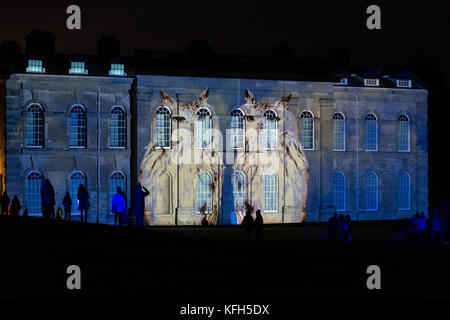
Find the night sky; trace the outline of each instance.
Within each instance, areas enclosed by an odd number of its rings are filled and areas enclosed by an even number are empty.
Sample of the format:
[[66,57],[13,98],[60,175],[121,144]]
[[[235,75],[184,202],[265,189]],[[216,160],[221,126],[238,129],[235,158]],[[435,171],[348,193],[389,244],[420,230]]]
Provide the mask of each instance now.
[[[122,41],[122,55],[132,55],[135,49],[183,50],[190,39],[206,40],[212,45],[213,51],[219,53],[268,54],[275,43],[286,43],[293,49],[293,56],[325,58],[330,46],[342,46],[349,49],[353,67],[399,67],[408,66],[417,54],[437,57],[445,72],[450,74],[450,46],[448,34],[450,27],[450,1],[435,3],[431,1],[424,2],[398,1],[287,1],[279,0],[271,2],[251,1],[180,1],[86,0],[82,1],[2,1],[0,5],[0,40],[17,40],[24,49],[24,37],[32,29],[51,30],[56,36],[56,51],[63,53],[96,53],[96,39],[103,33],[114,34]],[[72,4],[80,5],[82,13],[82,31],[69,31],[66,27],[66,7]],[[382,17],[382,29],[373,31],[366,28],[366,8],[371,4],[380,5]]]

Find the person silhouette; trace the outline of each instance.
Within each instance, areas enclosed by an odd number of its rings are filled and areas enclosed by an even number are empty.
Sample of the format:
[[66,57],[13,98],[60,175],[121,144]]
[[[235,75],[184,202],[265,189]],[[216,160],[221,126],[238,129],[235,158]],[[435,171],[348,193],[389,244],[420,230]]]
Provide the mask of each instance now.
[[114,221],[116,226],[118,222],[121,228],[124,224],[124,216],[126,213],[127,209],[126,205],[125,198],[122,191],[120,186],[117,186],[117,191],[114,195],[112,200],[112,204],[111,204],[114,215],[115,213],[115,217]]
[[149,195],[149,191],[139,183],[135,189],[132,194],[134,206],[135,215],[136,219],[136,227],[142,227],[143,225],[143,220],[145,205],[145,197]]
[[254,225],[256,234],[256,237],[259,241],[262,232],[264,221],[263,223],[263,218],[261,214],[261,211],[258,209],[256,212],[256,217],[254,221]]
[[90,206],[89,200],[89,196],[88,192],[83,184],[80,184],[78,188],[77,196],[78,202],[79,200],[78,207],[79,211],[80,209],[80,221],[83,222],[83,212],[85,217],[84,223],[85,221],[87,224],[88,215],[87,211]]
[[5,190],[0,198],[1,210],[2,215],[6,215],[8,211],[8,209],[10,202],[10,197],[8,195],[6,190]]
[[71,213],[72,201],[70,195],[70,194],[67,190],[63,199],[64,215],[64,220],[66,220],[70,221],[71,219]]
[[49,179],[45,179],[42,184],[40,192],[41,192],[41,199],[43,214],[44,218],[49,219],[54,219],[55,217],[54,204],[55,206],[55,194],[54,189]]
[[251,214],[251,210],[247,209],[245,217],[243,219],[242,223],[244,230],[244,237],[249,239],[251,236],[252,231],[253,227],[254,220]]
[[17,196],[18,195],[14,195],[11,205],[11,207],[12,215],[15,216],[19,215],[19,211],[21,210],[21,205],[19,200]]
[[338,213],[334,212],[333,216],[330,217],[328,221],[328,238],[331,240],[336,240],[337,230],[337,214]]

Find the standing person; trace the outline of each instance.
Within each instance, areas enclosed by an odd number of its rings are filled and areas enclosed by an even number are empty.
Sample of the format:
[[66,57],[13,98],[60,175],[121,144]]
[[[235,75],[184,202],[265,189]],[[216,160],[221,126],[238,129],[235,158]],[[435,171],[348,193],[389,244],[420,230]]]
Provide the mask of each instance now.
[[258,209],[256,212],[256,217],[254,221],[254,225],[256,234],[256,237],[259,241],[260,237],[263,227],[263,218],[261,214],[261,211]]
[[337,225],[337,213],[335,212],[332,217],[329,218],[328,223],[328,235],[329,239],[336,241]]
[[63,199],[64,215],[64,220],[71,220],[71,213],[72,201],[70,195],[70,194],[67,190],[66,193]]
[[432,234],[434,243],[438,243],[437,244],[441,243],[442,239],[442,230],[443,224],[442,213],[440,212],[436,213],[435,213],[432,220]]
[[426,235],[427,227],[426,218],[424,212],[421,212],[421,213],[417,221],[418,221],[418,226],[417,226],[419,233],[420,237],[420,241],[425,242],[426,240]]
[[1,211],[2,215],[6,215],[8,211],[8,209],[10,202],[10,198],[7,194],[7,193],[6,189],[3,193],[3,194],[0,199],[1,209]]
[[142,227],[143,225],[143,218],[145,206],[145,197],[149,195],[149,191],[139,183],[138,183],[137,187],[134,190],[132,195],[133,199],[135,215],[136,219],[136,227]]
[[114,212],[115,216],[115,224],[116,226],[118,221],[120,227],[122,227],[124,223],[124,217],[126,214],[127,209],[126,204],[125,198],[121,189],[118,185],[116,194],[114,194],[112,201],[112,211]]
[[84,222],[87,223],[88,215],[87,211],[90,206],[89,200],[89,196],[88,192],[83,184],[80,184],[78,188],[77,196],[78,202],[79,200],[78,207],[79,211],[80,209],[80,221],[83,222],[83,212],[84,214],[85,218]]
[[245,217],[243,219],[242,224],[244,228],[244,237],[246,238],[250,238],[251,236],[254,220],[251,214],[251,210],[249,209],[247,209]]
[[19,199],[18,200],[17,195],[14,195],[11,205],[11,209],[13,217],[14,216],[18,216],[21,209],[22,208]]
[[347,223],[343,215],[341,214],[340,214],[337,221],[337,226],[340,238],[342,242],[346,242],[346,234],[347,236],[348,227]]
[[50,219],[54,219],[55,217],[54,207],[55,203],[55,196],[54,189],[49,179],[45,179],[41,187],[41,198],[43,214],[44,218]]
[[347,241],[350,242],[352,241],[352,232],[351,217],[348,213],[345,217],[345,219],[347,226]]

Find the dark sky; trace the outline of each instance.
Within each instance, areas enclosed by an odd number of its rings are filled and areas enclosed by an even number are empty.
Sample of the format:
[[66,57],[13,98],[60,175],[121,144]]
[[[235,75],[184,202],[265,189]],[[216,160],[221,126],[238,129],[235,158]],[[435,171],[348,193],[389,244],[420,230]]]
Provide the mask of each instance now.
[[[333,45],[344,46],[350,50],[353,65],[368,67],[400,67],[408,65],[417,53],[437,57],[448,74],[450,69],[450,48],[448,32],[450,28],[450,2],[372,1],[292,1],[277,0],[272,2],[252,1],[183,1],[86,0],[80,1],[2,1],[0,5],[0,40],[18,40],[24,49],[24,36],[31,29],[51,30],[56,36],[57,51],[68,53],[95,53],[97,40],[102,33],[114,34],[122,41],[122,55],[131,55],[136,48],[170,50],[183,50],[190,39],[207,40],[215,52],[257,54],[268,54],[275,43],[288,43],[296,56],[317,57],[326,57],[327,50]],[[66,27],[66,7],[71,4],[80,5],[82,12],[82,31],[69,31]],[[371,3],[381,6],[382,20],[382,30],[371,31],[366,28],[366,9]]]

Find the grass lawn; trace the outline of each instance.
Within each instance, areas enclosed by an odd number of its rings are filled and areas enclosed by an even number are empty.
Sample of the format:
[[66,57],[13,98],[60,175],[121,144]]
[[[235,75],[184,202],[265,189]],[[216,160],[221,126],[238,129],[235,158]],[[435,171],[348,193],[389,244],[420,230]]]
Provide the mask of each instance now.
[[[144,230],[122,229],[111,226],[49,221],[19,217],[0,217],[0,249],[2,253],[0,297],[12,299],[31,298],[35,299],[138,298],[154,301],[179,301],[183,303],[190,301],[302,301],[306,299],[349,299],[450,298],[450,261],[449,248],[424,245],[403,245],[397,240],[389,243],[388,239],[399,231],[399,222],[384,221],[353,223],[354,241],[351,245],[320,240],[320,232],[325,224],[285,225],[265,225],[262,241],[243,239],[243,230],[237,227],[152,227]],[[79,265],[82,271],[82,291],[69,291],[66,286],[66,267],[73,264]],[[382,290],[374,291],[366,288],[367,267],[373,264],[380,266],[382,273]]]

